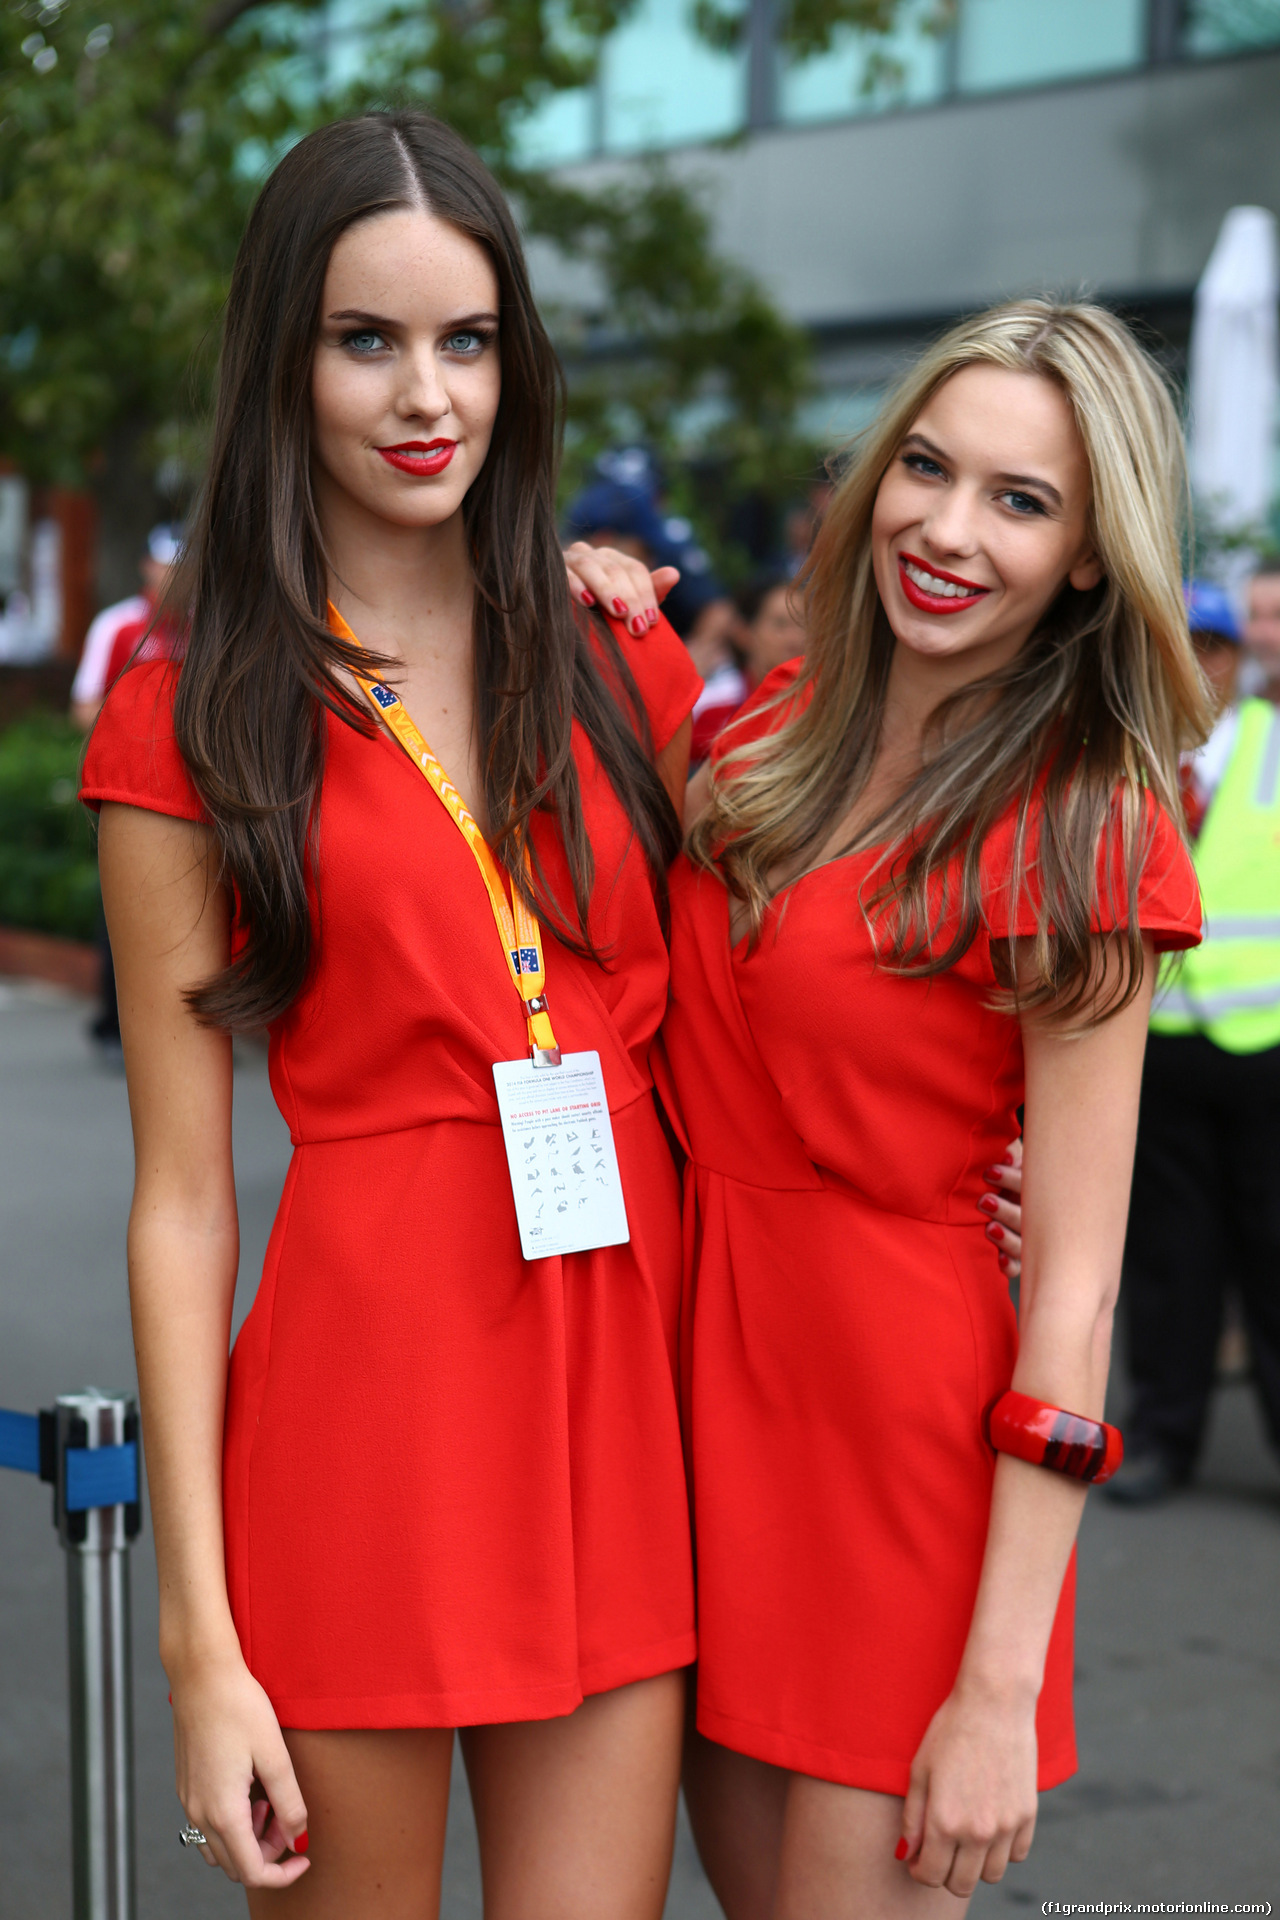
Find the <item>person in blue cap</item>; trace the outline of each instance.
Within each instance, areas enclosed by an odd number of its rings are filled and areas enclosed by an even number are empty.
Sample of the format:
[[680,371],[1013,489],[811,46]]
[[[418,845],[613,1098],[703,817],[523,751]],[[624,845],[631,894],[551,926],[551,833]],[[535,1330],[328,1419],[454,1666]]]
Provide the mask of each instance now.
[[[686,518],[662,513],[658,499],[660,478],[652,455],[643,447],[624,447],[601,454],[587,485],[572,501],[565,517],[565,532],[570,562],[579,548],[607,546],[641,560],[653,572],[664,615],[685,642],[698,671],[707,680],[736,637],[738,618],[734,603],[712,569],[711,562]],[[667,569],[679,575],[664,594]]]
[[1182,771],[1183,798],[1189,835],[1194,842],[1198,839],[1209,805],[1229,758],[1238,723],[1236,703],[1242,656],[1242,632],[1228,593],[1215,582],[1192,578],[1184,587],[1190,632],[1198,660],[1210,689],[1217,718],[1212,736],[1184,760]]
[[1165,980],[1154,1004],[1146,1053],[1122,1296],[1131,1389],[1124,1465],[1103,1492],[1122,1505],[1149,1504],[1162,1499],[1192,1478],[1207,1426],[1227,1296],[1233,1290],[1240,1301],[1259,1396],[1272,1443],[1280,1450],[1280,1101],[1280,684],[1268,684],[1265,697],[1234,700],[1243,635],[1228,596],[1213,583],[1194,579],[1185,588],[1192,637],[1221,714],[1208,740],[1183,766],[1183,792],[1205,912],[1205,943]]

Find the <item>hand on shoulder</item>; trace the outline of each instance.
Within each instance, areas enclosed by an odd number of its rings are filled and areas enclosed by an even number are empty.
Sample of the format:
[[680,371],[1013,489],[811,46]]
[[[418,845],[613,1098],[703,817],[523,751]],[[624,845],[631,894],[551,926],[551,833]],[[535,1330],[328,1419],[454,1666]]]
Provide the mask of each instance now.
[[640,559],[609,547],[597,547],[579,540],[565,549],[565,561],[571,595],[584,607],[598,606],[607,616],[626,621],[629,631],[640,638],[657,623],[659,605],[680,578],[679,569],[667,566],[650,571]]

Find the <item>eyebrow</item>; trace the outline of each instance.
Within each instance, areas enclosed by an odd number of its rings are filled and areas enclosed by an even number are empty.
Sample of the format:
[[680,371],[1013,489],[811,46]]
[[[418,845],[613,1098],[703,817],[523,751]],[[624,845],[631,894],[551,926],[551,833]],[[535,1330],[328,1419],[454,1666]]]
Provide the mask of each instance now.
[[[1062,495],[1048,482],[1041,477],[1003,472],[993,476],[1007,487],[1032,490],[1042,494],[1060,510],[1063,505]],[[903,443],[904,447],[914,445],[943,461],[949,459],[942,449],[918,432],[913,432],[907,435]]]
[[[398,330],[404,323],[364,310],[347,309],[333,312],[327,316],[330,322],[350,322],[386,330]],[[446,331],[458,331],[468,326],[484,323],[497,325],[498,314],[488,311],[481,311],[461,316],[447,323]]]

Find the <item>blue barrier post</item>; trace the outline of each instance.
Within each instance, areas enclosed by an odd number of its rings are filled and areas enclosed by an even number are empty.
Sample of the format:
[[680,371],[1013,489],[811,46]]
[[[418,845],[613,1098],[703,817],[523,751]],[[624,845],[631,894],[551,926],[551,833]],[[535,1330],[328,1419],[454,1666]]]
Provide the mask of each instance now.
[[130,1590],[128,1548],[140,1529],[137,1409],[133,1396],[90,1389],[59,1397],[56,1408],[35,1416],[0,1410],[0,1465],[31,1472],[54,1485],[54,1523],[66,1553],[71,1747],[73,1920],[136,1920]]

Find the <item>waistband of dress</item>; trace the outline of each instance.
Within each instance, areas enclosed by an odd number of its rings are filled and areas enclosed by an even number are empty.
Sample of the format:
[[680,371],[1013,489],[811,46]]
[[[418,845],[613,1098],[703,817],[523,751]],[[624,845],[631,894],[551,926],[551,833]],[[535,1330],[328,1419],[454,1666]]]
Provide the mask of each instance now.
[[984,1234],[988,1218],[978,1214],[972,1223],[967,1219],[953,1220],[943,1213],[929,1214],[887,1206],[830,1170],[815,1166],[813,1182],[787,1181],[766,1182],[754,1177],[748,1177],[692,1159],[686,1170],[695,1177],[707,1177],[721,1181],[746,1193],[774,1194],[787,1193],[818,1195],[828,1194],[880,1215],[914,1222],[923,1226],[941,1229],[973,1225]]

